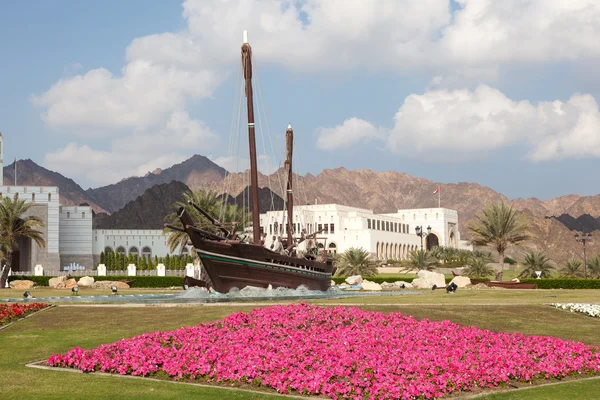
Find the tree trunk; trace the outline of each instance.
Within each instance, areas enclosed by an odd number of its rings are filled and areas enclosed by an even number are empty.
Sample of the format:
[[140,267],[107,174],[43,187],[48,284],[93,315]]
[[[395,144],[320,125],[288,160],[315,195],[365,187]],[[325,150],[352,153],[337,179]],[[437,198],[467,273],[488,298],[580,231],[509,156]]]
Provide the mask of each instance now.
[[12,253],[8,253],[6,259],[7,260],[0,260],[0,267],[2,268],[0,274],[0,289],[4,289],[6,286],[9,271],[11,270],[12,262]]
[[499,262],[500,266],[500,271],[498,275],[500,277],[496,280],[502,281],[504,265],[504,252],[499,252],[499,256],[500,258]]

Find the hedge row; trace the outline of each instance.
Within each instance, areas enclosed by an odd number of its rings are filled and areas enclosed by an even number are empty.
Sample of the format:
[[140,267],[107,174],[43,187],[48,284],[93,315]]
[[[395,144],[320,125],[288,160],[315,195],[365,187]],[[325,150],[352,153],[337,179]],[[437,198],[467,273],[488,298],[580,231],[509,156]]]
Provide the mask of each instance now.
[[548,278],[542,279],[529,278],[525,279],[520,279],[521,282],[526,283],[536,283],[539,289],[600,289],[600,279],[583,279],[561,278]]
[[[165,277],[155,276],[94,276],[93,278],[97,281],[111,281],[130,280],[134,281],[131,287],[140,288],[164,288],[178,286],[183,286],[184,277],[170,276]],[[49,286],[49,279],[54,278],[50,276],[22,276],[14,275],[9,277],[9,282],[15,280],[31,280],[38,286]],[[73,276],[74,279],[78,280],[82,277]]]
[[[377,276],[368,278],[364,278],[372,282],[378,283],[380,284],[384,282],[392,283],[398,281],[403,281],[410,282],[418,276],[414,275],[408,275],[404,276],[401,275],[397,276],[389,276],[385,277]],[[346,278],[344,277],[333,277],[332,279],[336,284],[340,284],[344,282]],[[446,285],[452,281],[453,277],[445,276]],[[485,278],[480,280],[490,280]]]

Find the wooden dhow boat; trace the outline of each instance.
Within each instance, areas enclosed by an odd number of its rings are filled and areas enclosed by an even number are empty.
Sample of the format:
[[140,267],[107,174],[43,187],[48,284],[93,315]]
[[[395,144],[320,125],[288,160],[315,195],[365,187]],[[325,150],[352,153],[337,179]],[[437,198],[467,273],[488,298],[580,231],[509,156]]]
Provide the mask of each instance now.
[[249,244],[240,240],[233,230],[229,230],[212,216],[196,205],[191,204],[217,228],[217,233],[210,232],[197,227],[196,223],[183,207],[178,210],[178,216],[210,280],[209,285],[219,292],[224,293],[235,287],[241,289],[247,286],[296,288],[303,285],[310,290],[326,291],[330,286],[333,269],[332,264],[327,262],[326,253],[322,255],[310,253],[299,256],[302,252],[295,252],[295,245],[308,238],[303,236],[297,243],[294,238],[294,226],[292,217],[293,207],[292,172],[293,131],[290,125],[286,132],[287,155],[285,165],[287,176],[287,222],[286,226],[287,238],[286,248],[279,252],[264,247],[261,238],[259,207],[257,162],[252,81],[252,49],[244,31],[244,42],[241,49],[242,63],[247,109],[250,162],[250,188],[253,238]]

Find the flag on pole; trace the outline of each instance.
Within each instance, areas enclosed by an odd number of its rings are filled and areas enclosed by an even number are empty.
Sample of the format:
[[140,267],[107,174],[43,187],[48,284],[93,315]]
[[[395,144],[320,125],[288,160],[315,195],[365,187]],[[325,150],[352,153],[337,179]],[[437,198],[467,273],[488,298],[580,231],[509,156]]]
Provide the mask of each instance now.
[[441,198],[440,187],[439,185],[433,193],[434,195],[437,194],[438,194],[438,208],[441,208]]

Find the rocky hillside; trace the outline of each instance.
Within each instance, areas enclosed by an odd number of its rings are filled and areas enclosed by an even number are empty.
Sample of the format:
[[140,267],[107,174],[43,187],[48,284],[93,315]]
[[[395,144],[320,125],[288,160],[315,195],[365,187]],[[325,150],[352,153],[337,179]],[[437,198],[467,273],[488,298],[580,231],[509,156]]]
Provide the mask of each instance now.
[[[379,173],[368,170],[349,170],[342,168],[324,170],[317,175],[295,176],[296,204],[336,203],[370,209],[382,213],[408,208],[437,207],[437,196],[432,194],[437,186],[441,187],[442,206],[457,210],[459,214],[462,238],[468,237],[467,225],[486,204],[505,200],[514,207],[524,212],[529,218],[532,232],[536,238],[528,246],[534,249],[546,249],[547,255],[560,263],[573,256],[582,254],[581,245],[574,240],[572,230],[591,231],[598,240],[599,248],[593,241],[590,248],[590,254],[600,250],[600,195],[590,196],[569,195],[544,201],[535,198],[511,200],[489,188],[473,183],[442,184],[396,172]],[[19,182],[25,184],[59,186],[64,204],[90,203],[96,211],[116,211],[135,200],[150,188],[173,181],[183,182],[185,186],[193,189],[202,188],[223,192],[224,188],[233,201],[240,205],[244,202],[243,192],[248,186],[248,173],[230,174],[207,158],[200,156],[195,156],[166,170],[157,170],[142,177],[129,178],[115,184],[85,191],[71,180],[38,166],[30,160],[19,162]],[[156,221],[140,216],[136,221],[136,225],[119,216],[105,223],[106,216],[98,215],[98,223],[104,226],[161,227],[163,222],[158,220],[171,211],[168,206],[174,201],[166,189],[156,189],[154,201],[158,204],[142,208],[151,209],[160,216]],[[275,210],[283,207],[282,197],[283,177],[279,179],[280,170],[269,176],[259,174],[259,187],[271,187],[276,195]],[[266,189],[261,191],[260,207],[263,212],[271,208],[271,191]],[[13,178],[13,167],[5,167],[5,182],[10,183]],[[141,204],[133,203],[126,214],[130,216],[142,209]],[[162,194],[167,197],[161,206],[159,198]]]
[[147,190],[135,200],[128,203],[120,210],[109,215],[102,213],[96,215],[93,220],[94,229],[163,229],[164,217],[173,211],[171,205],[178,201],[182,201],[184,192],[189,190],[188,186],[178,181],[172,181],[171,183],[156,185]]
[[[182,182],[173,181],[167,184],[156,185],[147,190],[135,200],[128,203],[120,210],[111,214],[101,213],[95,215],[93,221],[94,229],[162,229],[164,225],[164,217],[173,211],[172,204],[183,200],[183,193],[191,189]],[[274,209],[283,209],[283,199],[266,188],[260,188],[259,193],[259,208],[261,213]],[[248,201],[249,187],[244,192],[235,197],[227,195],[227,202],[241,207],[245,205],[251,207],[252,203]],[[270,207],[273,203],[275,208]]]
[[[59,188],[61,204],[66,205],[79,205],[85,203],[91,206],[95,212],[103,212],[106,210],[87,195],[88,194],[76,183],[71,179],[67,178],[60,174],[49,170],[38,165],[30,159],[17,161],[17,184],[20,186],[55,186]],[[3,167],[4,185],[14,185],[14,176],[15,170],[13,164]]]
[[181,163],[164,170],[157,170],[150,172],[144,177],[133,177],[125,179],[117,183],[94,189],[87,189],[87,195],[109,212],[114,212],[121,209],[129,202],[134,200],[148,189],[154,186],[171,182],[176,181],[182,182],[192,188],[204,187],[215,182],[221,182],[228,172],[204,156],[196,155]]
[[588,214],[582,215],[576,218],[568,214],[563,214],[557,217],[545,217],[555,219],[561,223],[569,229],[569,230],[587,233],[595,231],[600,229],[600,218],[595,218]]

